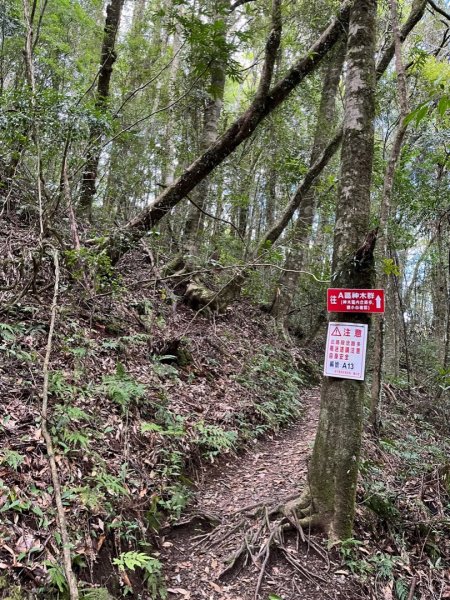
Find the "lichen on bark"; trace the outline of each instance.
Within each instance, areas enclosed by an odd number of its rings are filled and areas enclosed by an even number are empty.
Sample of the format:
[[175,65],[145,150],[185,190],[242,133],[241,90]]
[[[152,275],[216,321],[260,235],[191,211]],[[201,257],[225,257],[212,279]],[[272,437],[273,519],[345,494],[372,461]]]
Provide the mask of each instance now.
[[[374,60],[375,40],[376,0],[362,0],[355,4],[351,14],[348,40],[344,126],[341,159],[340,185],[337,204],[332,266],[334,287],[362,288],[371,286],[373,270],[373,254],[376,232],[369,232],[370,192],[373,152],[373,129],[375,90],[375,64]],[[313,510],[319,515],[319,521],[332,539],[344,539],[351,536],[354,514],[355,499],[362,430],[364,382],[326,377],[322,383],[319,423],[309,471],[309,483]],[[331,320],[367,322],[362,315],[333,314]]]

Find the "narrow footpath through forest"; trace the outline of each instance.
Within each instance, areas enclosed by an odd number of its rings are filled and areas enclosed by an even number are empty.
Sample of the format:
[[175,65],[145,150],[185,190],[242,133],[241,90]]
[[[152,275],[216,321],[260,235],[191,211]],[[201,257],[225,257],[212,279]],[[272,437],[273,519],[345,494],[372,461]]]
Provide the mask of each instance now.
[[[227,565],[227,561],[242,544],[243,532],[238,526],[244,522],[243,513],[252,513],[258,504],[270,507],[284,502],[298,493],[306,482],[307,462],[310,455],[318,418],[320,397],[318,390],[307,390],[302,399],[305,409],[304,415],[299,422],[271,438],[258,441],[246,453],[207,468],[203,472],[202,481],[198,484],[190,515],[186,515],[185,524],[175,528],[163,542],[169,598],[222,600],[249,600],[254,598],[261,566],[260,561],[243,568],[239,564],[232,572],[220,577]],[[266,569],[259,595],[261,599],[276,598],[287,600],[337,598],[358,599],[359,593],[338,564],[321,558],[308,542],[308,532],[305,531],[306,542],[300,542],[297,556],[312,575],[303,577],[281,557],[273,553]],[[207,536],[215,528],[204,517],[220,520],[220,539]],[[325,549],[320,538],[315,537],[312,545]],[[294,537],[290,542],[293,554],[297,552],[297,541]],[[256,523],[256,517],[252,514],[250,518]]]

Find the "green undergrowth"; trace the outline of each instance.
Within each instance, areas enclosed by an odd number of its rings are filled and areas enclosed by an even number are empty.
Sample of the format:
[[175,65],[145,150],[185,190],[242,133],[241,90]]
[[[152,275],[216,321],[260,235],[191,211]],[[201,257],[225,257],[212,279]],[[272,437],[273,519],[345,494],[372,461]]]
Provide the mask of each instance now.
[[[183,341],[183,361],[175,354],[157,354],[152,350],[150,334],[142,333],[107,337],[87,335],[69,321],[64,332],[56,333],[54,366],[49,379],[49,426],[57,455],[63,502],[69,523],[74,568],[83,590],[81,597],[87,600],[125,597],[138,598],[165,598],[162,569],[155,543],[160,531],[179,518],[192,497],[194,475],[199,468],[241,448],[255,437],[280,428],[301,415],[300,391],[306,381],[288,350],[263,344],[223,378],[224,393],[228,388],[241,400],[221,413],[212,411],[189,395],[190,385],[217,386],[217,373],[222,367],[218,358],[205,359],[201,370],[192,365],[188,339]],[[20,409],[27,415],[23,426],[11,411],[0,418],[0,435],[3,441],[0,457],[0,542],[15,549],[15,560],[23,571],[10,570],[0,582],[0,598],[20,599],[29,597],[64,600],[69,595],[61,563],[61,540],[57,529],[52,486],[40,426],[38,374],[33,371],[39,367],[40,357],[29,350],[30,327],[20,325],[0,327],[3,348],[13,368],[21,360],[22,374],[17,384],[32,400]],[[40,573],[33,585],[28,582],[22,590],[24,571]],[[11,557],[2,553],[0,559],[6,566]],[[102,573],[94,574],[96,563],[101,563]],[[45,330],[37,330],[45,341]],[[139,365],[132,362],[138,355]]]
[[361,462],[358,500],[356,537],[342,544],[341,551],[344,563],[351,572],[361,580],[369,595],[382,598],[384,594],[399,600],[430,598],[437,598],[447,584],[446,575],[450,566],[450,548],[448,543],[450,532],[450,441],[445,431],[436,427],[410,400],[407,407],[403,402],[386,406],[383,426],[378,439],[367,438],[364,445],[365,453]]
[[258,401],[255,405],[255,409],[259,417],[259,421],[253,431],[247,429],[245,421],[240,423],[242,428],[248,436],[258,435],[270,430],[276,430],[299,416],[301,409],[301,403],[299,395],[299,391],[305,383],[306,375],[298,371],[294,366],[288,352],[278,350],[270,346],[264,346],[260,350],[236,379],[243,387],[256,394]]

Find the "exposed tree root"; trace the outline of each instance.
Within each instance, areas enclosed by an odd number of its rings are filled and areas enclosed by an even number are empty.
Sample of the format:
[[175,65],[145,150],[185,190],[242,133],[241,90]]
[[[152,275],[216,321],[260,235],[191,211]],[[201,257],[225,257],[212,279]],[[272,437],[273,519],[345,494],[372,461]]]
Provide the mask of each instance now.
[[323,574],[310,569],[300,559],[300,548],[305,547],[316,554],[324,564],[324,572],[328,571],[330,567],[328,552],[309,536],[310,530],[320,526],[319,516],[312,511],[309,491],[305,490],[301,495],[290,498],[283,504],[270,507],[259,504],[244,507],[231,515],[228,520],[209,532],[196,536],[196,546],[202,546],[207,548],[228,547],[233,538],[239,537],[240,541],[228,559],[226,566],[219,575],[220,579],[235,575],[247,566],[254,565],[259,571],[255,592],[255,600],[257,600],[270,560],[274,553],[280,555],[303,577],[318,584],[327,582]]

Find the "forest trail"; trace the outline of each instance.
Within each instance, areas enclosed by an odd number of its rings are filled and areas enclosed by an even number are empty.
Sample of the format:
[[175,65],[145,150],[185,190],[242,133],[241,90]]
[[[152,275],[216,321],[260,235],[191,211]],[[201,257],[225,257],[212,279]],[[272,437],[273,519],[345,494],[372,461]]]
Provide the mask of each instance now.
[[[282,431],[275,436],[261,440],[243,454],[203,469],[202,480],[198,484],[190,514],[206,514],[216,517],[232,531],[236,522],[236,514],[244,508],[259,504],[274,506],[297,494],[305,484],[308,459],[310,455],[316,429],[319,411],[320,393],[316,390],[306,390],[302,398],[305,411],[299,422]],[[163,542],[163,553],[170,598],[194,600],[249,600],[254,598],[259,569],[252,564],[220,580],[219,576],[242,541],[242,533],[232,532],[223,545],[208,547],[200,537],[212,529],[197,519],[190,522],[187,514],[186,525],[175,528]],[[283,600],[338,598],[357,598],[353,585],[350,595],[346,577],[341,574],[327,573],[327,564],[305,545],[300,550],[300,555],[311,571],[317,572],[325,581],[303,579],[281,558],[274,556],[268,565],[259,597],[266,600],[273,594]]]

